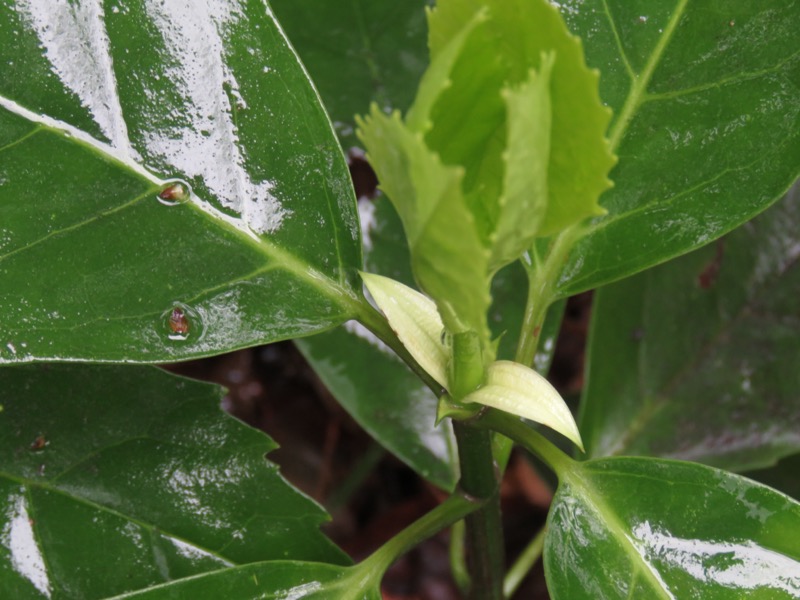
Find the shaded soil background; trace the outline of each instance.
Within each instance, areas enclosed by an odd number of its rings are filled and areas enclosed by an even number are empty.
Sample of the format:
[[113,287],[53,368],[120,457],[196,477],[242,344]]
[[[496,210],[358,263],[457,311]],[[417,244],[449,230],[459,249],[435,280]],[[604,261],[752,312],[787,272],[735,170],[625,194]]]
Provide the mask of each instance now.
[[[324,506],[334,517],[324,528],[325,533],[355,560],[360,561],[401,530],[433,508],[446,497],[445,493],[428,483],[370,438],[338,404],[291,342],[284,342],[200,360],[168,366],[169,370],[192,378],[218,383],[228,389],[223,408],[250,425],[264,431],[281,446],[267,457],[279,465],[286,479]],[[552,480],[525,453],[514,451],[500,489],[508,564],[510,565],[544,524],[552,494]],[[445,531],[415,548],[393,565],[383,580],[383,600],[457,600],[462,598],[450,574],[449,532]],[[576,398],[582,388],[583,358],[591,306],[591,294],[582,294],[568,302],[549,377],[565,398]],[[375,193],[376,179],[362,156],[352,153],[348,157],[359,201],[368,201]],[[548,598],[540,562],[525,580],[513,598],[538,600]]]

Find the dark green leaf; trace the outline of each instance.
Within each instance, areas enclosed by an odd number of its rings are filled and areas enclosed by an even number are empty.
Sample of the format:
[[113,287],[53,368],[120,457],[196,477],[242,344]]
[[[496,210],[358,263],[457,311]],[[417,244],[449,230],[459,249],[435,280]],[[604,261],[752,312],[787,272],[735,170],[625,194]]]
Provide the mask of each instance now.
[[347,560],[317,529],[326,516],[320,507],[288,485],[264,456],[276,446],[269,438],[224,414],[219,407],[222,388],[173,376],[151,367],[65,366],[7,367],[0,370],[0,593],[3,598],[99,598],[233,565],[258,561],[290,559],[341,563]]
[[[0,329],[3,333],[0,361],[82,359],[156,362],[197,356],[319,331],[348,319],[358,303],[355,271],[361,263],[356,213],[346,166],[328,120],[299,63],[264,3],[200,5],[190,12],[175,4],[107,6],[40,2],[5,2],[0,9],[0,39],[14,41],[0,45],[0,213]],[[187,180],[194,191],[182,204],[157,198],[172,177]],[[188,322],[188,339],[176,341],[167,319],[176,305]]]
[[544,560],[548,588],[554,600],[637,599],[794,599],[800,595],[800,505],[783,494],[739,476],[696,464],[643,458],[615,458],[576,463],[563,474],[549,517]]
[[222,599],[239,600],[354,600],[381,600],[380,590],[372,589],[363,593],[355,593],[356,583],[347,577],[355,570],[326,564],[280,561],[243,566],[170,583],[141,592],[121,595],[109,600],[218,600]]
[[608,135],[620,162],[611,174],[616,186],[600,198],[609,215],[594,220],[563,270],[559,284],[560,295],[568,295],[627,276],[711,241],[754,216],[783,195],[800,173],[800,54],[796,41],[800,4],[792,0],[726,2],[674,0],[659,2],[631,2],[627,0],[591,0],[584,2],[561,2],[562,11],[572,30],[583,38],[588,63],[602,71],[601,96],[616,114]]
[[386,448],[417,471],[425,478],[446,490],[453,490],[457,480],[457,461],[452,430],[448,420],[435,427],[437,398],[402,362],[395,354],[371,333],[355,321],[350,321],[344,327],[322,335],[296,341],[299,347],[329,389],[361,426]]
[[800,194],[796,191],[752,222],[712,245],[641,275],[600,290],[595,297],[587,387],[584,392],[580,422],[589,455],[634,454],[665,456],[695,460],[737,471],[772,465],[778,458],[800,451],[800,370],[796,367],[800,348],[798,303],[800,288]]
[[427,64],[425,8],[430,2],[423,0],[357,0],[350,2],[332,2],[328,0],[271,0],[270,5],[310,74],[332,119],[344,147],[359,145],[355,132],[354,115],[368,112],[371,102],[375,102],[385,110],[406,110],[413,99],[417,83]]

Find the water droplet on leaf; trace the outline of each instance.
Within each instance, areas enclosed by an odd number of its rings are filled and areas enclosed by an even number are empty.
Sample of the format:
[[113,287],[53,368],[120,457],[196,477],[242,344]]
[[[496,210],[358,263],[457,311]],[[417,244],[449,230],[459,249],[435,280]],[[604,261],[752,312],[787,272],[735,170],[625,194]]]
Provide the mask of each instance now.
[[174,206],[187,201],[191,195],[191,188],[187,183],[181,180],[173,180],[166,183],[166,185],[158,195],[159,202],[167,206]]

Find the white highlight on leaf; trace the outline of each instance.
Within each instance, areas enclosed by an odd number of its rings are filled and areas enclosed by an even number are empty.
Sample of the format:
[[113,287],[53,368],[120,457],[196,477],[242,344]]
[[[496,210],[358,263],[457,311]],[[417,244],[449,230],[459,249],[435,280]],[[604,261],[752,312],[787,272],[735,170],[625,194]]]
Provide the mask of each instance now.
[[230,562],[212,554],[208,551],[175,538],[169,537],[168,539],[173,545],[178,553],[185,558],[193,561],[204,560],[212,560],[222,565],[229,566],[234,566],[234,563]]
[[80,2],[70,2],[66,0],[20,0],[17,4],[20,12],[35,32],[55,73],[66,87],[76,95],[82,106],[86,108],[112,145],[126,155],[134,157],[117,92],[117,85],[111,57],[110,45],[104,22],[104,10],[102,0],[84,0]]
[[299,600],[309,595],[314,592],[320,591],[323,587],[320,582],[309,582],[292,588],[284,592],[278,592],[275,597],[281,600]]
[[362,242],[365,252],[372,251],[373,245],[371,238],[371,232],[377,227],[376,208],[375,203],[370,201],[359,201],[358,206],[359,218],[361,230]]
[[634,543],[643,551],[648,565],[656,562],[659,570],[675,569],[687,574],[704,584],[726,587],[736,591],[753,590],[761,588],[783,590],[793,597],[800,597],[800,563],[784,555],[760,546],[751,540],[738,543],[675,537],[669,533],[660,531],[646,521],[633,528]]
[[[40,113],[36,113],[12,100],[0,95],[0,107],[29,121],[56,131],[62,132],[65,137],[70,137],[80,141],[95,149],[99,153],[121,164],[143,178],[159,186],[166,185],[166,180],[161,179],[142,166],[136,159],[125,151],[95,138],[86,132],[68,123]],[[224,222],[252,238],[258,241],[258,237],[254,231],[244,220],[227,214],[193,192],[191,202],[201,210],[208,214],[213,218]],[[0,356],[0,364],[7,362]]]
[[48,575],[45,562],[40,549],[37,544],[33,528],[33,523],[28,513],[26,499],[24,493],[15,493],[5,501],[9,508],[4,516],[6,522],[0,534],[0,544],[9,551],[11,567],[20,575],[29,581],[46,598],[52,598],[52,588]]
[[239,102],[238,110],[246,109],[238,82],[226,62],[225,36],[243,15],[240,2],[165,2],[149,0],[148,11],[161,35],[164,46],[172,60],[166,59],[164,75],[172,88],[171,93],[181,97],[180,111],[174,114],[169,127],[160,127],[144,133],[145,144],[149,152],[191,178],[200,177],[224,207],[238,213],[253,231],[262,234],[275,232],[289,213],[272,193],[275,184],[268,180],[255,181],[246,170],[246,158],[240,146],[238,131],[232,117],[231,96]]

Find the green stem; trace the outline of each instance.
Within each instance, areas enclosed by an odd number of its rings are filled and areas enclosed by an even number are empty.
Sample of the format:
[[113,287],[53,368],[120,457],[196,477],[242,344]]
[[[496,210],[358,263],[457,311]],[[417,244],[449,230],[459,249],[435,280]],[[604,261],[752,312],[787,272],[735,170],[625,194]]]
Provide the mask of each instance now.
[[462,493],[454,493],[444,502],[389,540],[369,557],[354,568],[362,575],[364,580],[369,579],[371,584],[377,583],[392,563],[400,556],[446,527],[455,523],[481,507],[485,502]]
[[567,228],[556,237],[543,263],[537,261],[530,265],[525,265],[528,275],[528,293],[515,361],[528,366],[533,364],[540,337],[540,333],[546,313],[550,305],[556,298],[555,287],[559,276],[570,251],[583,234],[585,230],[585,225],[578,223]]
[[518,588],[524,579],[542,555],[544,544],[546,529],[542,528],[524,550],[508,571],[503,586],[503,591],[506,598],[510,598]]
[[467,593],[471,584],[471,580],[466,562],[464,553],[466,541],[466,526],[463,520],[454,524],[451,529],[450,536],[449,554],[451,569],[451,573],[455,582],[459,589],[463,594]]
[[510,438],[537,456],[562,479],[564,474],[571,470],[575,462],[570,457],[559,449],[540,433],[525,423],[519,418],[506,412],[495,409],[487,409],[474,422],[475,426],[498,432]]
[[[463,491],[473,497],[487,501],[481,509],[469,515],[466,520],[466,536],[467,558],[471,579],[471,585],[468,598],[476,600],[501,600],[504,566],[503,537],[499,498],[499,473],[493,458],[491,432],[475,427],[467,421],[454,420],[453,424],[458,446],[461,475],[460,486]],[[450,365],[449,388],[452,399],[457,403],[484,383],[485,374],[480,339],[474,331],[453,333],[452,340],[453,353]]]
[[504,569],[504,554],[499,492],[498,475],[492,454],[491,431],[478,428],[467,422],[453,421],[457,440],[462,477],[460,483],[462,490],[471,496],[486,501],[481,509],[470,514],[466,520],[467,559],[471,578],[471,586],[469,598],[473,600],[502,600],[502,580]]

